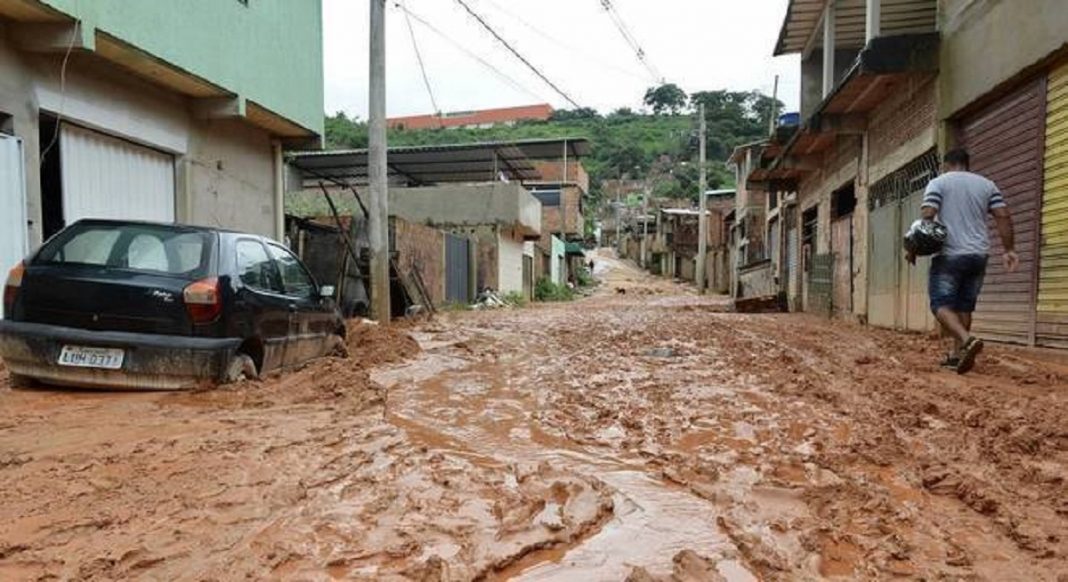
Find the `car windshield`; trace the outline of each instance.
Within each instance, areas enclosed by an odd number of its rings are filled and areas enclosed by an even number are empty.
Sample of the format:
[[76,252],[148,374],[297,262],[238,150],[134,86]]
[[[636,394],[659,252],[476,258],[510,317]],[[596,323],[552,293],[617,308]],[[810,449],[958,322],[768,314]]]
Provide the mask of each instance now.
[[37,256],[34,263],[88,265],[174,276],[190,279],[197,279],[206,276],[210,261],[213,237],[209,233],[185,228],[159,225],[78,223],[63,231],[47,244]]

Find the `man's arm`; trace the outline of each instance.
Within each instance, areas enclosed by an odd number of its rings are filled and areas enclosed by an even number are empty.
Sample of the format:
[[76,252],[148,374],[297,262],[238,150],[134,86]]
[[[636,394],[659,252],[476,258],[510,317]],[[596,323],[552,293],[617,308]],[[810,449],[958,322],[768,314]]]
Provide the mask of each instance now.
[[1005,251],[1004,258],[1006,269],[1010,272],[1016,271],[1019,265],[1019,258],[1015,250],[1015,244],[1014,229],[1010,212],[1007,206],[1001,205],[991,210],[1003,247]]

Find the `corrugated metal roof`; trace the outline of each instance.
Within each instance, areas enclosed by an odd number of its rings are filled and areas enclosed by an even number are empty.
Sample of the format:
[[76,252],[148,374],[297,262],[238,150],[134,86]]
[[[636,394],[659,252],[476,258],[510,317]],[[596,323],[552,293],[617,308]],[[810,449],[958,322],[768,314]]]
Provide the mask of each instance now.
[[[779,39],[774,52],[775,56],[803,52],[812,38],[814,46],[821,46],[823,15],[827,0],[791,0],[780,32]],[[937,0],[881,0],[880,36],[887,36],[935,31],[937,22]],[[836,8],[835,44],[838,49],[854,49],[864,47],[866,39],[866,0],[834,0]]]
[[[586,138],[570,139],[530,140],[523,141],[393,147],[388,150],[389,176],[416,184],[455,183],[497,181],[502,174],[510,180],[523,182],[541,179],[541,174],[529,160],[543,158],[562,158],[566,147],[568,157],[577,159],[589,155],[590,145]],[[359,183],[367,180],[368,149],[352,149],[315,152],[294,152],[286,155],[290,164],[314,177]]]

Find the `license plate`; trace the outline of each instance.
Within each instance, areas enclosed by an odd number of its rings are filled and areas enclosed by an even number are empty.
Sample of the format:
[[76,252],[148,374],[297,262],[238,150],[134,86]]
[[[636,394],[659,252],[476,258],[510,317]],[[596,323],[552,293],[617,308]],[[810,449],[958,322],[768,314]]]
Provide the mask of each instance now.
[[58,361],[59,365],[63,366],[108,369],[114,370],[121,368],[124,357],[124,351],[120,349],[99,348],[67,345],[62,348]]

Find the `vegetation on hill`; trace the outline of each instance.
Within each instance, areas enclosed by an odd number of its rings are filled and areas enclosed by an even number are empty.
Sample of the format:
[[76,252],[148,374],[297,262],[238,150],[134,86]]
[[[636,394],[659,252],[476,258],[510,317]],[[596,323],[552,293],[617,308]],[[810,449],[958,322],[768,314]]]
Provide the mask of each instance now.
[[[696,198],[698,187],[696,110],[699,103],[705,103],[708,132],[709,188],[730,187],[732,179],[723,162],[737,145],[754,141],[766,136],[769,116],[775,111],[782,111],[782,104],[756,92],[707,91],[687,95],[675,85],[650,88],[645,97],[645,104],[653,113],[636,112],[625,108],[603,115],[589,108],[556,111],[551,120],[480,129],[389,130],[389,145],[425,145],[551,138],[589,138],[592,144],[592,155],[583,161],[591,179],[590,203],[598,207],[602,200],[601,184],[605,180],[620,178],[647,180],[655,196]],[[329,148],[361,148],[367,146],[367,127],[363,121],[339,113],[326,117],[326,140]]]

